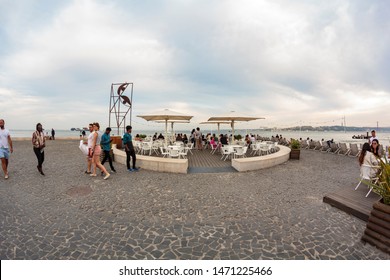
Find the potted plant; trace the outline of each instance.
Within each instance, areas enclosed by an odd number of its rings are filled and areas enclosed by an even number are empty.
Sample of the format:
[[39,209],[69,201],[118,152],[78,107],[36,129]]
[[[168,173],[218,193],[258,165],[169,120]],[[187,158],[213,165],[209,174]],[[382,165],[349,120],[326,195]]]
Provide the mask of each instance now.
[[300,143],[299,141],[295,139],[291,139],[290,146],[291,150],[290,155],[290,159],[298,159],[299,161],[300,155]]
[[362,181],[370,187],[372,187],[372,191],[376,193],[383,198],[379,201],[378,201],[373,204],[373,208],[370,214],[366,229],[362,238],[363,241],[375,246],[385,252],[390,253],[390,182],[390,166],[386,158],[380,161],[380,169],[378,175],[378,180],[374,183],[364,180]]

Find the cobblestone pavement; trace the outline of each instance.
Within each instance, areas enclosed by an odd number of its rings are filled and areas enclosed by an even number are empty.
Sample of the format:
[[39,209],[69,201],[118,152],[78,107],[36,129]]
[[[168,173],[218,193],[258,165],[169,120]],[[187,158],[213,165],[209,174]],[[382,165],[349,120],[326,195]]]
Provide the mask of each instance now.
[[324,194],[343,188],[352,188],[358,180],[358,165],[356,159],[313,151],[302,151],[301,160],[288,162],[274,168],[244,173],[190,174],[176,174],[160,173],[143,170],[134,173],[128,173],[123,165],[116,164],[117,173],[105,181],[101,176],[93,178],[85,174],[85,160],[78,148],[78,142],[69,140],[59,141],[48,141],[44,166],[46,176],[42,176],[37,172],[35,155],[28,141],[14,141],[15,151],[10,161],[10,179],[0,178],[0,259],[7,259],[390,259],[388,255],[367,244],[363,244],[360,239],[365,228],[364,222],[322,202]]

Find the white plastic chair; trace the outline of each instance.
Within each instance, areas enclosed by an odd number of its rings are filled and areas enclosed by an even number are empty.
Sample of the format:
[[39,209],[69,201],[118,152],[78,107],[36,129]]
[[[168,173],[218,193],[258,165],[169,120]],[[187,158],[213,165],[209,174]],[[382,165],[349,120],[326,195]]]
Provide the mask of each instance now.
[[[377,173],[380,167],[378,166],[373,166],[365,164],[362,164],[360,168],[360,180],[358,184],[355,188],[356,191],[362,182],[362,180],[366,180],[371,182],[375,184],[378,180],[379,179],[377,175]],[[366,197],[369,195],[372,190],[372,188],[371,186],[367,186],[369,187],[369,190],[367,194],[366,193]]]
[[263,153],[268,154],[269,154],[269,148],[268,144],[261,144],[260,146],[260,150],[261,156]]
[[233,155],[234,155],[234,158],[239,157],[246,157],[247,147],[241,147],[239,148],[235,148],[235,151]]
[[257,142],[257,143],[251,145],[252,149],[252,151],[251,155],[258,154],[260,153],[260,146],[261,142]]
[[165,158],[167,156],[169,156],[169,151],[165,150],[167,149],[163,147],[160,147],[160,151],[162,156]]
[[180,150],[178,149],[173,148],[169,149],[169,157],[172,158],[179,158],[179,154]]
[[180,147],[182,148],[179,150],[179,158],[182,157],[183,159],[187,158],[188,151],[189,150],[184,147]]
[[149,152],[149,156],[150,154],[151,156],[152,146],[150,142],[142,142],[141,154],[146,154],[146,152]]
[[193,154],[192,151],[194,147],[194,143],[187,143],[186,147],[185,148],[192,154]]
[[215,145],[211,145],[210,143],[211,151],[210,153],[213,154],[218,150],[218,145],[217,144]]
[[225,162],[226,160],[232,153],[233,152],[234,152],[233,148],[229,146],[224,146],[221,148],[221,152],[222,154],[221,161],[223,158]]

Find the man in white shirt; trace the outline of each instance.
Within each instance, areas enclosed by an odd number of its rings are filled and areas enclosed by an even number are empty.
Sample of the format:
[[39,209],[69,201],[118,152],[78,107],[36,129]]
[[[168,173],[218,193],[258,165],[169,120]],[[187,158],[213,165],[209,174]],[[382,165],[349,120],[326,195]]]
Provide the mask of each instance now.
[[373,140],[375,139],[378,140],[379,143],[379,140],[376,136],[376,131],[374,130],[371,131],[372,135],[370,139],[369,137],[369,142],[371,146]]
[[10,152],[13,153],[13,148],[12,141],[10,135],[9,130],[5,128],[5,121],[2,119],[0,119],[0,157],[2,165],[2,167],[5,177],[5,179],[8,179],[8,172],[7,167],[8,169],[8,163]]

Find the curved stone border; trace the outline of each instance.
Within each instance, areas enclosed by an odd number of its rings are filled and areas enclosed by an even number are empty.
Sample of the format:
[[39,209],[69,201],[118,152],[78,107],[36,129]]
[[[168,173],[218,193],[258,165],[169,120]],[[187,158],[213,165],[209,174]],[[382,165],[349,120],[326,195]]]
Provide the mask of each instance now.
[[[161,172],[178,173],[187,173],[188,167],[188,159],[178,159],[164,158],[149,156],[137,155],[136,158],[137,168],[138,166],[143,169]],[[115,162],[126,165],[126,153],[123,151],[116,148],[116,144],[113,144],[112,147]]]
[[291,149],[289,147],[278,145],[279,151],[275,153],[269,155],[246,158],[232,159],[232,167],[236,169],[237,171],[242,172],[267,168],[281,164],[289,160],[290,153]]
[[[261,169],[267,168],[284,163],[289,160],[289,157],[291,149],[284,146],[278,146],[279,151],[269,155],[246,158],[232,159],[232,167],[236,169],[237,171],[242,172]],[[188,169],[188,159],[176,159],[147,156],[137,155],[137,165],[143,169],[161,172],[178,173],[187,173]],[[115,162],[117,162],[126,165],[126,153],[123,151],[116,148],[116,144],[112,145]]]

